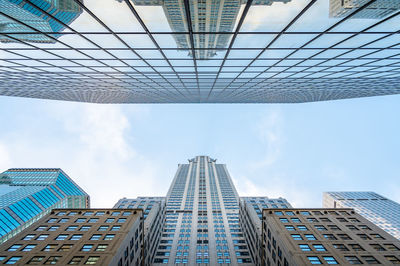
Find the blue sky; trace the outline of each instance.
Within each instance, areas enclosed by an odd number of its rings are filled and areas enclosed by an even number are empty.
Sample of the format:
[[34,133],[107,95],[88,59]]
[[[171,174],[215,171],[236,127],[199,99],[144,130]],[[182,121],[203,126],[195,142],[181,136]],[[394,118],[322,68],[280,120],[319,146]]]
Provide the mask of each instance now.
[[111,207],[120,197],[133,197],[149,195],[165,195],[179,163],[186,163],[187,159],[199,155],[207,155],[218,159],[218,163],[226,163],[240,195],[264,195],[272,197],[286,197],[295,207],[320,207],[323,191],[372,190],[400,202],[399,161],[400,137],[400,96],[388,96],[299,104],[251,104],[179,105],[175,104],[157,105],[104,105],[6,97],[0,97],[0,120],[2,127],[0,134],[0,172],[12,167],[61,167],[92,196],[92,207]]

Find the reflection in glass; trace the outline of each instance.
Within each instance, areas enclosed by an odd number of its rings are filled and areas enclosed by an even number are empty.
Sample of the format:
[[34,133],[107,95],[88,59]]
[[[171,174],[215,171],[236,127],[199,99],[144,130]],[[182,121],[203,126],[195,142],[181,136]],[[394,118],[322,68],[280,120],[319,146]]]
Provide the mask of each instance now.
[[[57,38],[62,35],[54,33],[60,32],[66,28],[64,26],[45,14],[42,10],[52,14],[57,19],[68,25],[74,21],[82,12],[82,8],[73,0],[31,0],[31,2],[42,9],[39,10],[27,2],[20,0],[0,0],[0,11],[14,19],[9,18],[0,13],[0,32],[3,33],[28,32],[34,32],[36,31],[20,23],[21,22],[41,32],[49,32],[53,33],[48,36],[41,34],[8,34],[9,36],[22,41],[41,43],[55,43],[56,41],[50,37]],[[4,35],[0,35],[0,42],[17,42],[17,41]]]
[[[400,0],[377,0],[360,11],[350,18],[367,19],[376,19],[383,18],[391,14],[400,9]],[[349,15],[359,8],[368,3],[370,0],[330,0],[330,8],[329,13],[330,17],[345,17]]]
[[[192,29],[193,32],[233,32],[237,20],[241,5],[246,4],[247,0],[189,0]],[[190,36],[186,34],[179,34],[179,32],[189,32],[188,24],[186,17],[184,0],[133,0],[134,5],[147,6],[162,6],[172,31],[176,33],[173,36],[178,48],[192,48],[191,43]],[[193,34],[194,48],[201,48],[195,51],[195,58],[201,60],[206,60],[216,55],[216,49],[227,48],[231,34]],[[286,3],[292,0],[255,0],[252,5],[272,5],[273,2],[281,2]],[[189,51],[189,57],[193,53]],[[118,0],[117,1],[122,2],[125,0]]]

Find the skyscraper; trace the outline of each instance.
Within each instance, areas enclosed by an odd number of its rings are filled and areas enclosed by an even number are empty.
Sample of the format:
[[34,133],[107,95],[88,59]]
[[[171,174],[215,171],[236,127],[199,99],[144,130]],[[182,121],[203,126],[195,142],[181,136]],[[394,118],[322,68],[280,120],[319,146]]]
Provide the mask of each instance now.
[[53,208],[89,208],[89,195],[84,191],[66,174],[60,169],[37,169],[10,169],[4,172],[0,176],[0,243],[5,241],[45,215]]
[[400,239],[400,204],[393,201],[374,192],[323,192],[323,207],[330,208],[353,208],[358,213],[373,223],[398,239]]
[[239,197],[227,170],[224,164],[216,164],[216,160],[206,156],[198,156],[190,160],[188,164],[180,164],[166,198],[166,217],[160,242],[157,249],[154,264],[166,264],[173,265],[182,263],[188,265],[207,264],[212,265],[223,264],[238,265],[236,264],[253,265],[239,221]]
[[[383,18],[391,14],[400,9],[400,1],[396,0],[377,0],[369,5],[365,8],[351,17],[353,18],[370,19],[376,19]],[[368,0],[330,0],[330,9],[329,13],[330,17],[339,17],[337,18],[345,17],[356,11],[358,9],[369,2]]]
[[[4,13],[6,16],[0,14],[0,33],[23,32],[32,32],[32,34],[8,34],[10,36],[0,35],[0,42],[18,42],[17,40],[39,43],[53,43],[57,42],[52,38],[57,38],[61,35],[55,33],[65,30],[65,26],[38,10],[26,1],[0,0],[0,11]],[[51,14],[59,20],[68,25],[74,21],[82,12],[82,8],[73,0],[32,0],[31,2],[36,5],[41,7],[41,9]],[[28,27],[31,27],[42,32],[50,32],[49,36],[36,32]],[[16,40],[8,37],[14,37]]]
[[[189,0],[191,19],[192,32],[233,32],[242,3],[246,4],[247,0]],[[189,32],[189,25],[185,11],[185,5],[183,0],[134,0],[134,5],[153,6],[162,6],[172,32]],[[205,60],[210,58],[216,55],[214,48],[226,48],[231,38],[231,34],[194,34],[193,37],[194,48],[201,48],[195,51],[195,55],[196,59]],[[178,48],[192,48],[190,37],[188,34],[172,34]],[[271,5],[275,2],[281,2],[286,3],[292,0],[258,0],[253,2],[253,5]],[[189,55],[193,54],[189,49]],[[116,0],[122,3],[123,0]]]

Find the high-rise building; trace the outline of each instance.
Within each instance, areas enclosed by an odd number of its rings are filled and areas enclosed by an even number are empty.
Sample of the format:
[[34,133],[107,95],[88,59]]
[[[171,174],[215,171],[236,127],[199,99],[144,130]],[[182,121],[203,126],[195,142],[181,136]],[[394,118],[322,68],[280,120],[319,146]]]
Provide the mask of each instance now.
[[323,192],[323,207],[330,208],[353,208],[358,213],[373,223],[398,239],[400,239],[400,204],[393,201],[374,192]]
[[143,227],[142,210],[138,209],[123,210],[117,209],[56,209],[5,243],[0,246],[0,264],[32,265],[45,264],[68,265],[108,265],[112,266],[133,265],[144,265],[142,261]]
[[53,208],[89,208],[89,195],[82,189],[64,172],[60,169],[38,169],[10,169],[0,174],[0,243],[5,241],[45,215]]
[[[9,36],[5,35],[0,35],[0,42],[18,42],[18,40],[39,43],[53,43],[57,42],[53,38],[57,39],[60,35],[58,33],[65,29],[65,26],[38,10],[32,5],[25,1],[4,0],[0,0],[0,11],[4,13],[6,16],[0,14],[0,33],[10,33]],[[30,0],[34,5],[39,6],[43,10],[51,14],[56,18],[65,24],[70,25],[82,12],[82,8],[73,0]],[[30,32],[26,34],[11,34],[16,32]],[[49,36],[39,33],[44,32],[49,33]]]
[[351,209],[264,209],[262,224],[263,256],[261,265],[289,265],[332,264],[348,265],[359,264],[378,264],[387,265],[400,264],[400,241],[387,233]]
[[[203,32],[233,32],[242,3],[246,4],[247,0],[210,0],[198,1],[188,0],[190,10],[192,31],[200,33]],[[189,32],[189,24],[186,17],[185,4],[183,0],[134,0],[134,5],[153,6],[162,6],[172,32]],[[193,37],[194,48],[201,48],[195,51],[195,58],[201,60],[205,60],[215,56],[218,48],[227,48],[232,34],[194,34]],[[172,34],[178,48],[192,48],[190,36],[187,34]],[[257,0],[252,3],[254,5],[271,5],[275,2],[281,2],[286,3],[292,0]],[[193,55],[189,49],[189,55]],[[123,0],[116,0],[122,3]]]
[[161,237],[165,216],[165,197],[139,197],[135,199],[122,198],[115,204],[114,208],[131,209],[139,208],[143,210],[144,225],[143,229],[144,235],[143,248],[143,261],[144,265],[151,265],[155,255]]
[[[400,1],[396,0],[377,0],[367,6],[362,10],[353,15],[351,18],[368,19],[378,19],[383,18],[399,10],[400,8]],[[330,8],[329,13],[330,17],[336,17],[340,18],[348,16],[355,11],[370,2],[369,0],[330,0]]]
[[273,199],[266,197],[240,197],[240,203],[239,220],[246,240],[248,244],[249,251],[252,258],[253,263],[256,265],[261,265],[262,257],[262,238],[261,240],[262,232],[262,209],[279,208],[290,208],[292,207],[288,201],[283,198]]
[[153,264],[167,264],[171,265],[180,264],[193,265],[204,264],[213,265],[224,264],[235,265],[239,264],[248,265],[253,265],[249,254],[247,245],[239,221],[239,197],[227,170],[224,164],[216,164],[216,160],[206,156],[198,156],[190,160],[188,164],[180,164],[167,195],[166,200],[166,216],[160,243],[157,249]]

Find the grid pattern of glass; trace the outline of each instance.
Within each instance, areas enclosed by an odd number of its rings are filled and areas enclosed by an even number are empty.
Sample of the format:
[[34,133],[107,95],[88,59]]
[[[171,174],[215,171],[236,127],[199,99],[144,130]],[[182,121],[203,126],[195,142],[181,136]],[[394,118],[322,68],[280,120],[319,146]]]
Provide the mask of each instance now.
[[400,2],[396,0],[161,0],[112,0],[99,2],[98,0],[0,0],[0,95],[104,103],[274,103],[279,102],[292,103],[394,94],[400,93],[400,49],[399,42]]

